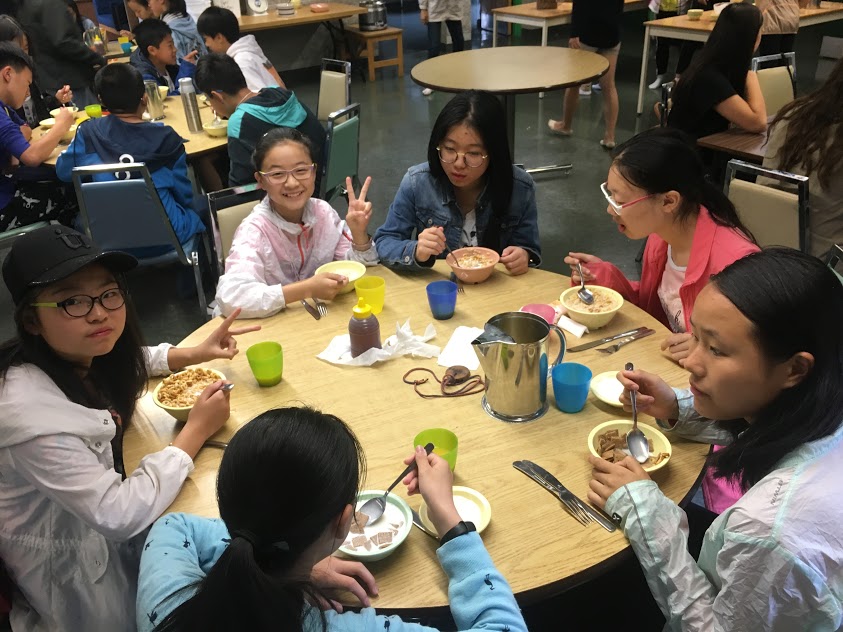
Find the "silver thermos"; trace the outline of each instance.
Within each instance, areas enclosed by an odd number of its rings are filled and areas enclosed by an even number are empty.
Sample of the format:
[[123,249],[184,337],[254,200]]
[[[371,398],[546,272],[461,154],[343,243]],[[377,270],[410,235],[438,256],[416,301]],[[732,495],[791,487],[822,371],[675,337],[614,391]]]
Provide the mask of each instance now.
[[187,77],[179,79],[179,90],[185,113],[185,116],[190,132],[195,133],[203,131],[202,123],[195,89],[192,78]]
[[156,121],[164,118],[164,107],[158,88],[157,82],[150,80],[146,80],[144,83],[144,87],[147,98],[147,111],[151,120]]

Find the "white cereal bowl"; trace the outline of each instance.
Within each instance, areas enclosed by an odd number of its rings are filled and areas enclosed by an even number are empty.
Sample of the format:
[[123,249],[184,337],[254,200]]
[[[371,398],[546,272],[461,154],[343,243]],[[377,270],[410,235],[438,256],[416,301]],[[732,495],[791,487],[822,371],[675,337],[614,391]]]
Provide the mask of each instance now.
[[[410,507],[403,499],[391,493],[387,497],[387,506],[385,514],[374,523],[381,530],[389,530],[391,525],[387,514],[391,513],[396,516],[400,516],[403,522],[397,529],[390,544],[381,550],[373,545],[371,550],[364,550],[359,547],[355,549],[345,544],[354,538],[355,534],[349,533],[344,544],[338,550],[343,556],[365,562],[371,562],[384,559],[396,551],[407,538],[412,527],[413,519]],[[355,509],[358,510],[367,500],[384,495],[385,490],[365,490],[358,493]],[[368,525],[364,528],[366,532],[372,531],[372,527]]]

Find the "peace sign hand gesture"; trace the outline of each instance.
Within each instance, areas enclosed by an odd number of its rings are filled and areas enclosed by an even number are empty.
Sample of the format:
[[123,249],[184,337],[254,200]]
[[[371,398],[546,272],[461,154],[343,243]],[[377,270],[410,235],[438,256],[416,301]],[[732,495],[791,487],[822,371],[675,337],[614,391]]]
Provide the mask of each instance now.
[[351,232],[353,243],[359,246],[369,243],[370,238],[367,229],[372,213],[372,204],[365,199],[371,182],[371,177],[367,177],[360,191],[359,197],[355,194],[351,177],[346,177],[346,186],[349,205],[346,217],[346,222]]

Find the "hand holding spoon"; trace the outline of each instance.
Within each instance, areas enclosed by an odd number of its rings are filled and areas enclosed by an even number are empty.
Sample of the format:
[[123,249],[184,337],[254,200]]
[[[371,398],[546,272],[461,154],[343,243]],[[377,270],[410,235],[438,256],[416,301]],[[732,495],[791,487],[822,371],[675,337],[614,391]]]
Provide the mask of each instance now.
[[[358,511],[368,516],[369,520],[366,524],[371,524],[378,520],[383,514],[385,510],[387,496],[397,484],[407,476],[417,466],[413,461],[395,480],[389,487],[383,495],[370,499],[363,504]],[[430,454],[434,447],[433,443],[428,443],[425,447],[426,454]]]

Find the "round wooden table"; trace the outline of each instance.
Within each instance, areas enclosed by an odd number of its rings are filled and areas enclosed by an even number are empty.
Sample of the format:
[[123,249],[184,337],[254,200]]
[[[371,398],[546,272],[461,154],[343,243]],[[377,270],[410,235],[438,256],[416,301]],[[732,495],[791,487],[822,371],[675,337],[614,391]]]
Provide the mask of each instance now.
[[511,154],[514,159],[515,95],[556,90],[593,81],[603,75],[608,69],[608,61],[600,55],[587,51],[567,48],[540,46],[517,46],[513,47],[476,49],[443,55],[421,62],[412,69],[411,74],[414,81],[424,87],[445,92],[461,92],[467,90],[480,90],[502,95],[507,118],[507,135]]
[[[529,459],[543,466],[579,497],[585,500],[590,476],[586,440],[591,429],[601,422],[629,415],[590,396],[584,410],[576,414],[562,414],[552,402],[552,389],[548,385],[549,412],[533,422],[512,425],[489,417],[481,407],[481,396],[423,400],[400,378],[410,367],[429,367],[441,376],[444,371],[433,359],[398,358],[372,367],[335,366],[315,358],[336,335],[346,333],[355,293],[338,296],[329,306],[329,314],[317,322],[297,303],[278,315],[259,321],[263,330],[239,337],[240,350],[265,339],[279,341],[284,347],[284,379],[277,387],[258,388],[242,351],[232,362],[214,361],[207,365],[220,370],[237,385],[231,393],[231,418],[216,438],[226,440],[244,423],[271,407],[308,404],[339,416],[353,428],[365,450],[368,467],[366,487],[384,489],[403,468],[402,459],[411,454],[413,437],[424,428],[445,427],[456,433],[460,442],[454,484],[470,486],[487,496],[492,508],[492,521],[482,536],[494,560],[523,603],[558,593],[603,572],[631,553],[621,530],[610,533],[594,523],[585,528],[567,513],[557,499],[511,466],[514,460]],[[426,302],[425,284],[447,277],[450,271],[441,260],[432,270],[399,274],[383,267],[369,268],[368,274],[386,278],[386,304],[379,318],[384,339],[409,317],[413,331],[420,334],[431,321],[438,332],[430,342],[443,348],[458,325],[481,326],[493,315],[518,309],[524,304],[556,300],[569,283],[569,278],[533,268],[524,276],[510,277],[501,265],[485,284],[465,287],[452,320],[434,322]],[[381,591],[372,604],[389,612],[434,615],[448,604],[446,579],[435,556],[436,540],[414,528],[405,543],[387,559],[370,565]],[[646,325],[659,333],[631,344],[609,357],[593,350],[567,354],[565,360],[587,364],[595,373],[622,368],[627,361],[660,375],[675,386],[687,385],[687,373],[661,354],[659,345],[667,329],[638,308],[627,303],[609,326],[578,341],[569,335],[569,346]],[[180,426],[145,394],[124,439],[124,457],[129,472],[147,454],[167,446]],[[204,448],[197,457],[194,470],[170,510],[218,517],[214,483],[222,452],[215,448]],[[677,502],[686,496],[699,477],[710,446],[675,438],[671,462],[652,476],[664,492]],[[191,345],[201,340],[221,322],[216,318],[189,336],[183,343]],[[422,498],[407,498],[402,485],[394,490],[417,509]]]

